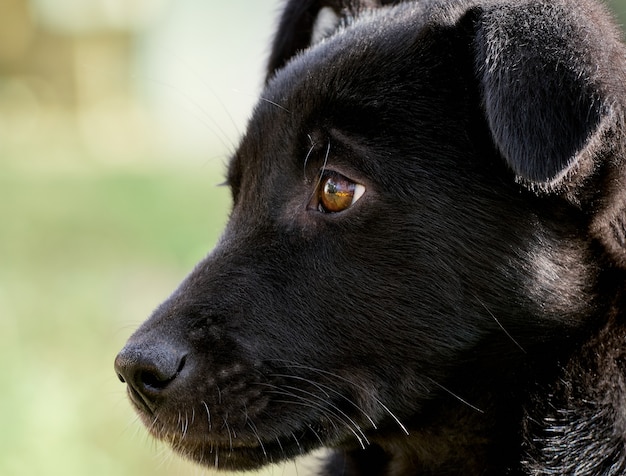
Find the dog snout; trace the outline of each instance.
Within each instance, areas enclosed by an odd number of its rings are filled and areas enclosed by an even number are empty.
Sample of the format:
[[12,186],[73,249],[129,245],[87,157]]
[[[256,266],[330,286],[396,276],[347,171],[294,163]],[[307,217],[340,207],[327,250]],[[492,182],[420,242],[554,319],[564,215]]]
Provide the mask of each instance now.
[[168,389],[175,385],[175,382],[187,364],[187,352],[168,344],[148,342],[129,342],[116,357],[114,367],[119,379],[127,384],[130,397],[139,408],[150,413],[154,412],[159,399],[163,397]]

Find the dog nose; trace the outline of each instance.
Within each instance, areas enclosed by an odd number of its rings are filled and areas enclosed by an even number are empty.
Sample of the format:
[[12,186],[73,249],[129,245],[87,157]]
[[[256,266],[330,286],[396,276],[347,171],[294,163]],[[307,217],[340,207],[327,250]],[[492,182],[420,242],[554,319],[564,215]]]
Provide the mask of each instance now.
[[122,350],[115,359],[114,367],[120,381],[127,384],[131,399],[141,408],[149,412],[154,412],[157,400],[175,380],[184,368],[186,363],[187,353],[166,344],[161,344],[129,343]]

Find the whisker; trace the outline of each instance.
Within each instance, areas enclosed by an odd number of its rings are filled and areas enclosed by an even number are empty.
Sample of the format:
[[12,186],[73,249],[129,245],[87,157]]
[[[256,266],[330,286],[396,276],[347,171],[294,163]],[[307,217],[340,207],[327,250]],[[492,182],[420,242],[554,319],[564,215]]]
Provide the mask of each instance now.
[[354,431],[347,422],[341,419],[340,416],[325,409],[319,405],[293,394],[285,392],[280,392],[276,391],[275,394],[287,397],[292,397],[298,400],[277,400],[277,403],[281,403],[315,409],[321,410],[332,426],[335,432],[339,435],[339,427],[337,426],[337,422],[348,428],[353,434]]
[[288,113],[291,113],[291,111],[279,104],[264,97],[260,96],[258,97],[248,93],[243,92],[240,90],[236,89],[232,89],[232,91],[245,96],[252,97],[272,105]]
[[[329,157],[331,147],[331,143],[329,139],[328,142],[327,147],[325,155],[324,160],[321,171],[320,178],[319,180],[321,181],[321,175],[325,172],[327,165]],[[318,184],[319,186],[319,181]]]
[[290,433],[299,449],[301,455],[302,453],[303,455],[303,450],[301,446],[299,441],[296,436],[293,432],[290,432]]
[[[324,375],[332,377],[345,382],[356,388],[361,390],[366,393],[370,393],[368,389],[342,376],[332,372],[284,360],[279,359],[275,359],[276,361],[281,362],[286,366],[308,370]],[[404,433],[408,436],[409,432],[394,413],[376,397],[370,394],[370,396],[384,411],[389,414],[398,425]]]
[[305,183],[308,183],[306,175],[306,170],[309,158],[314,149],[316,145],[310,135],[308,135],[309,141],[311,142],[311,146],[308,151],[305,157],[303,167],[303,174]]
[[275,439],[279,447],[282,454],[284,455],[284,451],[281,441],[280,443],[280,439],[281,438],[277,437]]
[[439,387],[439,388],[455,398],[472,409],[480,413],[485,413],[483,410],[473,405],[446,387],[429,377],[427,377],[435,386]]
[[335,421],[342,423],[344,425],[349,426],[347,422],[340,417],[342,416],[334,412],[333,412],[331,408],[324,407],[321,403],[315,402],[305,398],[305,397],[283,389],[275,385],[269,384],[259,384],[273,388],[268,393],[296,399],[299,401],[287,400],[278,400],[277,403],[282,403],[298,405],[320,410],[332,425],[335,431],[338,433],[339,429]]
[[514,338],[505,328],[491,311],[478,297],[479,296],[474,295],[474,297],[489,314],[492,318],[506,335],[523,353],[527,353],[525,350]]
[[189,413],[185,412],[185,417],[184,422],[182,427],[181,438],[182,439],[184,439],[186,436],[189,426],[189,421],[188,414]]
[[[339,421],[345,424],[345,427],[352,433],[359,443],[362,449],[366,449],[366,446],[370,444],[370,443],[366,436],[363,434],[361,429],[357,427],[356,430],[345,421],[341,420],[339,416],[332,413],[326,413],[326,416],[332,416]],[[304,400],[300,402],[289,400],[276,400],[277,403],[283,403],[291,405],[298,405],[303,406],[309,408],[320,408],[312,402]],[[363,436],[363,438],[356,432],[358,430]],[[290,396],[297,397],[296,395],[288,395]]]
[[159,415],[155,414],[150,425],[149,429],[152,431],[156,428],[156,425],[158,421],[158,416]]
[[327,398],[331,398],[328,392],[330,392],[349,403],[351,405],[365,416],[375,430],[379,429],[378,428],[374,420],[370,417],[368,413],[363,410],[359,405],[349,398],[342,394],[338,391],[327,385],[307,379],[303,377],[285,374],[276,374],[277,377],[288,378],[303,381],[310,384],[314,386],[322,392]]
[[[278,388],[283,389],[287,389],[296,392],[300,392],[313,398],[319,401],[321,403],[316,404],[316,407],[325,410],[327,406],[333,413],[341,417],[359,432],[367,444],[369,445],[369,441],[359,424],[355,422],[352,418],[343,411],[336,405],[329,401],[322,398],[315,394],[299,388],[285,385]],[[303,396],[293,393],[293,396],[304,400]],[[316,403],[311,401],[312,405]]]
[[208,425],[209,433],[212,429],[212,427],[211,416],[209,408],[206,402],[204,401],[201,402],[205,408],[208,420]]
[[233,438],[231,432],[230,426],[229,426],[227,421],[225,417],[224,419],[224,424],[226,428],[228,434],[229,440],[229,454],[232,454],[233,448]]
[[378,399],[374,397],[378,404],[394,419],[397,424],[406,435],[407,436],[411,435],[410,434],[406,427],[405,427],[396,415],[384,404]]
[[[344,412],[335,405],[314,394],[298,388],[287,386],[278,386],[270,384],[260,384],[274,389],[269,392],[293,398],[299,401],[289,400],[276,400],[277,403],[283,403],[291,405],[299,405],[308,408],[313,408],[322,411],[337,432],[339,429],[335,423],[335,421],[339,422],[353,434],[363,449],[370,444],[369,440],[358,423],[357,423]],[[315,398],[318,402],[308,399],[304,396],[285,389],[298,391]],[[319,440],[322,445],[324,444],[318,432],[313,429],[310,425],[307,425]]]
[[323,448],[325,445],[325,444],[318,432],[311,426],[313,425],[308,424],[307,426],[311,432],[315,435],[320,443],[320,444]]
[[[317,181],[309,198],[309,203],[313,199],[321,183],[323,175],[326,169],[330,153],[331,144],[329,139],[326,150],[323,164],[320,173],[318,174]],[[313,150],[314,144],[310,149],[309,154]],[[308,153],[307,158],[308,160]]]
[[263,453],[266,460],[268,456],[265,448],[257,430],[256,426],[251,419],[247,419],[247,424],[256,437],[258,441]]

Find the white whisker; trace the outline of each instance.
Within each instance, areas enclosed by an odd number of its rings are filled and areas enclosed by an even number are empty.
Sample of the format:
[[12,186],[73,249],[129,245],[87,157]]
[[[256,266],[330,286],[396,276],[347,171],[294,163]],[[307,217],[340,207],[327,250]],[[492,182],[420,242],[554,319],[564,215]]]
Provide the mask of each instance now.
[[229,451],[232,455],[233,447],[233,438],[230,427],[225,417],[224,419],[224,424],[226,428],[228,434],[229,442]]
[[322,401],[328,405],[325,406],[319,403],[309,400],[302,396],[289,392],[284,392],[276,391],[275,393],[293,397],[300,401],[278,400],[276,402],[294,405],[301,405],[310,408],[317,409],[323,411],[326,416],[332,416],[338,421],[344,424],[347,429],[356,437],[363,449],[370,443],[367,437],[360,426],[346,414],[335,406],[323,400]]
[[449,389],[437,382],[431,378],[428,378],[432,383],[444,391],[472,409],[480,413],[484,413],[485,412],[481,409],[473,405]]
[[355,408],[365,416],[374,429],[378,429],[377,425],[371,416],[367,413],[358,405],[352,400],[347,397],[331,387],[330,386],[301,377],[298,376],[277,374],[278,377],[289,378],[306,382],[318,389],[328,398],[330,398],[330,394],[327,392],[330,392],[347,402]]
[[410,434],[406,427],[402,424],[398,417],[385,405],[380,401],[381,400],[376,399],[377,403],[392,417],[399,426],[404,433],[408,436]]
[[[309,201],[311,201],[317,192],[322,180],[323,175],[326,169],[330,153],[331,144],[329,139],[327,146],[323,164],[320,173],[318,174],[317,181],[310,196]],[[313,149],[314,145],[313,145],[309,152]],[[307,161],[308,159],[308,153],[307,155]]]
[[268,457],[266,450],[257,430],[256,426],[251,419],[247,419],[247,424],[250,428],[256,437],[258,441],[265,458],[267,459]]
[[488,313],[501,329],[506,335],[523,353],[527,353],[525,350],[513,337],[505,328],[491,311],[475,294],[474,297]]
[[291,433],[290,433],[299,449],[301,454],[303,454],[303,450],[301,446],[299,441],[296,436],[292,431]]
[[407,428],[403,425],[398,417],[385,405],[376,397],[370,394],[369,390],[363,386],[356,383],[342,376],[332,372],[304,365],[277,359],[277,361],[283,362],[283,365],[308,370],[343,381],[360,390],[368,394],[385,412],[389,414],[407,436],[409,435]]
[[306,170],[309,158],[314,149],[316,145],[311,136],[309,134],[308,136],[310,143],[311,141],[311,146],[308,151],[305,157],[303,167],[303,172],[305,183],[308,183],[306,175]]
[[205,401],[201,401],[202,404],[205,408],[207,416],[208,421],[208,425],[209,433],[212,429],[212,427],[211,416],[209,408],[206,402]]
[[232,91],[242,95],[250,97],[254,97],[261,101],[265,102],[274,106],[289,113],[291,112],[288,109],[281,105],[275,102],[261,96],[257,97],[251,94],[243,92],[237,89],[232,89]]

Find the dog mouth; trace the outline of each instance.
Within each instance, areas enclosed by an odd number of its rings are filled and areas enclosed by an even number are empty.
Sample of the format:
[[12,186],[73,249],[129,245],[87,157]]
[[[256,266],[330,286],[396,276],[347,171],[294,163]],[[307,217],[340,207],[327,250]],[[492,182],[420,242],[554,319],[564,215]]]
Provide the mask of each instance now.
[[277,463],[304,455],[322,447],[336,447],[340,446],[364,448],[371,443],[367,435],[373,430],[361,422],[357,422],[351,419],[352,426],[343,426],[328,416],[311,414],[306,418],[299,417],[288,420],[277,421],[269,415],[237,419],[232,415],[230,419],[224,414],[215,416],[209,424],[206,418],[206,412],[201,419],[199,412],[174,411],[170,408],[167,412],[159,414],[140,413],[141,418],[151,434],[168,445],[178,454],[203,466],[232,471],[253,470],[269,464]]
[[[358,386],[342,374],[319,370],[312,376],[295,374],[293,370],[310,369],[301,365],[285,364],[286,369],[275,366],[262,372],[252,365],[234,365],[212,373],[211,377],[191,388],[188,381],[193,362],[188,359],[184,370],[179,362],[175,377],[160,387],[144,377],[140,381],[143,385],[140,393],[130,385],[128,391],[140,418],[152,436],[170,446],[175,452],[203,466],[234,471],[256,469],[266,465],[302,456],[322,447],[366,448],[378,434],[379,426],[400,422],[379,400],[368,379],[362,378]],[[190,393],[202,395],[201,399],[191,397]]]

